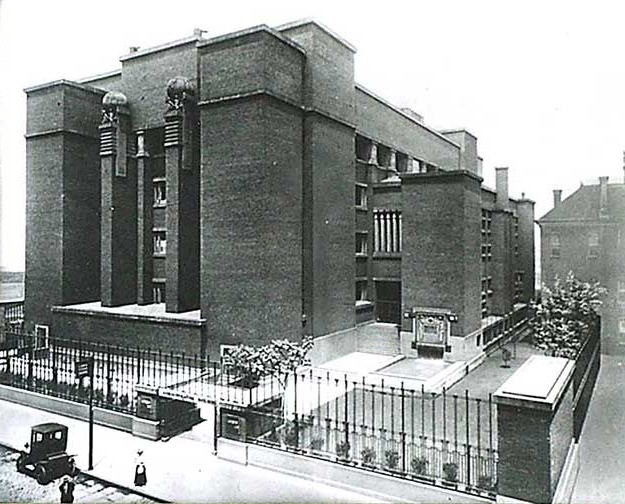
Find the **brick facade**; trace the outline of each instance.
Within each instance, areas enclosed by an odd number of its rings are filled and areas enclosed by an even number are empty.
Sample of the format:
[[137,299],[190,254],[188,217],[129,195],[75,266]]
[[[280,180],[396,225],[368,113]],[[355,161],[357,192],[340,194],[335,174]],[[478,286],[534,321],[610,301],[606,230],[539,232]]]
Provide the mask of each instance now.
[[[541,263],[542,279],[545,285],[552,287],[556,276],[564,279],[570,270],[582,281],[597,281],[608,290],[601,308],[602,330],[602,353],[625,355],[625,183],[610,183],[606,176],[599,184],[583,186],[563,201],[556,200],[555,208],[540,218],[541,236]],[[602,185],[604,190],[605,205],[602,213]]]
[[[261,344],[280,336],[297,341],[304,333],[322,337],[374,319],[399,322],[402,310],[421,305],[453,311],[460,318],[452,333],[462,337],[479,329],[484,312],[479,300],[485,274],[492,274],[495,289],[489,314],[507,313],[515,302],[533,297],[533,202],[509,200],[505,189],[506,215],[501,234],[494,218],[492,273],[487,273],[482,254],[481,211],[491,205],[492,193],[481,186],[481,165],[475,136],[463,130],[439,132],[427,126],[416,112],[400,109],[354,82],[354,47],[316,22],[304,21],[273,28],[262,26],[206,40],[195,36],[152,49],[140,50],[121,57],[121,70],[75,83],[57,83],[28,89],[28,183],[26,317],[30,323],[50,323],[50,308],[100,300],[103,306],[164,304],[168,313],[202,311],[202,351],[218,352],[221,344]],[[122,318],[97,317],[97,325],[86,314],[67,311],[55,315],[54,331],[119,331]],[[513,283],[521,263],[524,272],[520,297]],[[145,328],[128,315],[128,325],[143,334]],[[171,342],[175,326],[169,325],[162,337]],[[107,103],[113,98],[121,103],[111,108]]]

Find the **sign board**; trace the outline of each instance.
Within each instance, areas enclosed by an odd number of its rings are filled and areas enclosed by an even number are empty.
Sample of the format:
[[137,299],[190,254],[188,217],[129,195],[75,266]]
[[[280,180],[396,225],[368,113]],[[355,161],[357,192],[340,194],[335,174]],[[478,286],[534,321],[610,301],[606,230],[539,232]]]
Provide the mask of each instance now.
[[75,371],[76,379],[83,379],[81,378],[92,376],[94,363],[94,357],[89,357],[77,361],[75,365]]

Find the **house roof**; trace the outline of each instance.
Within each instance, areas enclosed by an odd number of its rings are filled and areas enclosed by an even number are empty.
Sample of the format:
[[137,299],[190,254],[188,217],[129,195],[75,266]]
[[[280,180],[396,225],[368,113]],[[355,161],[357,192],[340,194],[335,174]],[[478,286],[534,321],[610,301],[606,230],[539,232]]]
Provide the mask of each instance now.
[[[600,217],[600,185],[584,185],[565,199],[539,219],[540,222],[555,221],[588,220],[598,220]],[[625,184],[608,184],[608,213],[610,218],[618,220],[625,220]]]

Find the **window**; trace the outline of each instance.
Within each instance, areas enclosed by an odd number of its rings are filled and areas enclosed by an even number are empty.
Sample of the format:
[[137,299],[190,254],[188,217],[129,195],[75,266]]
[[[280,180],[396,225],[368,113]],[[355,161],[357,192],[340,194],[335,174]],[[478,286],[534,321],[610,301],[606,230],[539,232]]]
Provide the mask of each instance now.
[[560,240],[559,235],[552,235],[550,239],[551,257],[551,258],[555,259],[560,258]]
[[361,208],[367,208],[367,188],[366,184],[356,184],[355,189],[355,206]]
[[619,280],[618,283],[617,301],[620,303],[625,303],[625,280]]
[[519,256],[519,226],[518,217],[514,216],[514,252],[515,256]]
[[393,210],[374,210],[374,230],[375,252],[400,253],[402,246],[402,216],[401,211]]
[[153,238],[154,248],[154,254],[162,255],[166,255],[166,232],[159,230],[154,232]]
[[356,282],[356,304],[368,301],[367,280],[360,280]]
[[488,314],[488,302],[487,304],[488,298],[488,278],[482,278],[481,285],[481,308],[482,318],[485,318]]
[[625,318],[621,318],[619,321],[619,333],[621,334],[625,334]]
[[368,236],[366,232],[356,232],[356,255],[367,255],[367,240]]
[[155,207],[162,207],[166,205],[166,183],[164,179],[160,178],[153,180],[153,194],[154,192],[153,205]]
[[35,324],[35,348],[45,348],[48,346],[49,326],[45,325],[39,325]]
[[482,262],[490,261],[492,258],[492,212],[487,210],[482,210],[481,225],[482,242],[481,253]]
[[515,275],[515,280],[514,285],[515,291],[514,298],[516,302],[518,302],[522,299],[523,295],[523,279],[524,275],[523,272],[517,271]]
[[599,233],[595,230],[591,230],[588,236],[588,258],[597,258],[599,254],[598,255],[599,249]]
[[163,280],[153,281],[153,303],[164,303],[166,299],[166,293],[165,284]]

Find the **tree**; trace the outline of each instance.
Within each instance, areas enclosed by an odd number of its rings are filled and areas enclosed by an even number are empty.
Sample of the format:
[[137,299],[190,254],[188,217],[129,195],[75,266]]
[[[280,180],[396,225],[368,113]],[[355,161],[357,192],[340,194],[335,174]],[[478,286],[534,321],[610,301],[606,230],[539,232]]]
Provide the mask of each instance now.
[[314,344],[311,336],[305,336],[301,343],[296,343],[285,339],[272,341],[266,345],[257,347],[241,344],[233,348],[224,359],[224,363],[232,368],[235,373],[241,375],[248,386],[255,384],[265,375],[272,373],[284,387],[286,376],[300,366],[308,364],[307,354]]
[[553,289],[543,288],[542,303],[532,305],[536,311],[533,323],[533,342],[536,347],[544,350],[548,355],[571,358],[575,358],[596,318],[598,309],[601,304],[600,297],[607,292],[598,282],[586,283],[576,278],[573,273],[569,272],[564,281],[556,277]]

